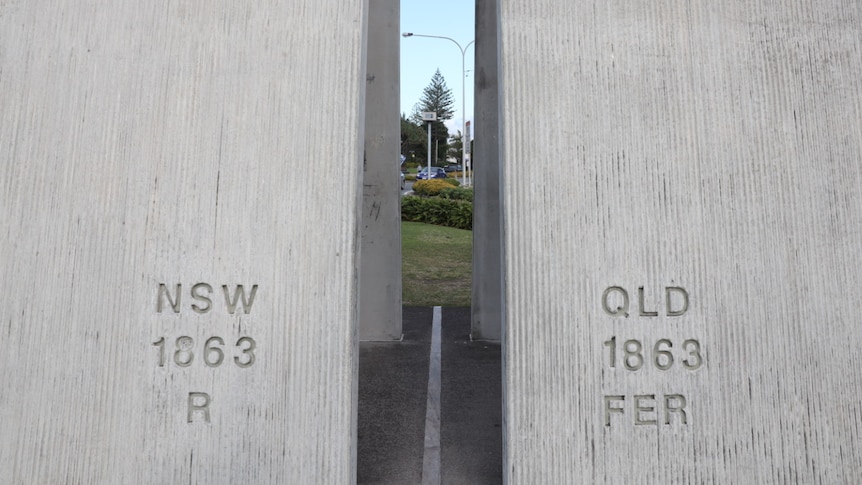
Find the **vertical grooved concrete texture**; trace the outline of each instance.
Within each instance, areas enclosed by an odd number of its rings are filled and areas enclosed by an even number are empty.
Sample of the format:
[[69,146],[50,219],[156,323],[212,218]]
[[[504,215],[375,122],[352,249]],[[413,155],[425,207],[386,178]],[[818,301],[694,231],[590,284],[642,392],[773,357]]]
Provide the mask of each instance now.
[[502,0],[500,14],[506,325],[504,343],[506,450],[504,476],[509,484],[564,483],[853,483],[862,471],[862,373],[860,369],[862,257],[862,5],[857,1],[629,1]]
[[365,151],[364,162],[360,282],[360,339],[365,340],[399,340],[402,334],[401,236],[399,165],[400,147],[400,28],[400,0],[369,0],[368,55],[366,84]]
[[[0,0],[0,292],[3,296],[0,325],[4,350],[0,356],[0,465],[4,483],[348,483],[355,481],[357,345],[357,274],[361,185],[366,1],[273,1],[255,5],[231,1],[62,2]],[[338,175],[338,190],[323,190],[319,184]],[[244,290],[249,304],[235,303],[237,284]]]

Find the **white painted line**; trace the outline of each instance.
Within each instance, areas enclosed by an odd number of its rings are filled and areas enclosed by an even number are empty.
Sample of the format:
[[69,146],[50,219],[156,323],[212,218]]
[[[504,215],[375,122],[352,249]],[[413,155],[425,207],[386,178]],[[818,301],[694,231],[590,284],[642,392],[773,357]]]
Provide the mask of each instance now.
[[441,382],[441,330],[442,314],[441,307],[435,306],[433,310],[432,331],[429,370],[424,446],[422,480],[422,485],[440,485],[441,481],[440,468],[440,406]]

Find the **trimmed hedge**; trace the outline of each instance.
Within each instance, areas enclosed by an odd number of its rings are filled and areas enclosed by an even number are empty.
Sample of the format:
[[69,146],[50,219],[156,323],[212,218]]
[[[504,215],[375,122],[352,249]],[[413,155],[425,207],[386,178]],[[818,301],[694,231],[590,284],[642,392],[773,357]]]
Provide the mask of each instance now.
[[426,223],[468,230],[472,230],[472,221],[473,209],[472,202],[439,198],[428,198],[413,196],[406,196],[402,198],[401,211],[401,219],[405,221]]
[[417,181],[413,184],[413,192],[418,195],[429,196],[437,196],[442,190],[447,189],[460,184],[457,180],[449,178],[441,179],[421,180]]

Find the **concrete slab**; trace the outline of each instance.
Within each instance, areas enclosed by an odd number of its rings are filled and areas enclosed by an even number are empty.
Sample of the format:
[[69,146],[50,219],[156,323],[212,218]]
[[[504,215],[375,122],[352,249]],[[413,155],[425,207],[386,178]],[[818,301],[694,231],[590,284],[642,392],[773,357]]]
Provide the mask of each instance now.
[[402,310],[400,206],[399,178],[400,132],[399,110],[400,22],[400,0],[369,0],[368,5],[368,36],[366,86],[365,140],[360,256],[359,289],[360,294],[359,323],[360,340],[388,341],[401,339]]
[[[0,0],[0,284],[3,351],[0,356],[0,465],[3,483],[207,483],[349,484],[355,477],[357,382],[357,280],[361,183],[366,2],[302,0],[257,4],[224,0],[81,2]],[[321,190],[318,181],[338,173],[338,190]]]
[[499,66],[498,23],[498,0],[476,0],[475,10],[476,34],[475,53],[475,74],[474,78],[476,133],[473,149],[474,165],[474,202],[472,272],[472,338],[484,340],[500,340],[502,335],[503,303],[502,220],[501,167],[499,145],[500,120],[498,72]]
[[502,0],[500,14],[505,273],[505,476],[507,484],[625,483],[856,483],[862,466],[859,432],[862,427],[862,369],[859,365],[862,241],[862,14],[858,1],[631,1]]

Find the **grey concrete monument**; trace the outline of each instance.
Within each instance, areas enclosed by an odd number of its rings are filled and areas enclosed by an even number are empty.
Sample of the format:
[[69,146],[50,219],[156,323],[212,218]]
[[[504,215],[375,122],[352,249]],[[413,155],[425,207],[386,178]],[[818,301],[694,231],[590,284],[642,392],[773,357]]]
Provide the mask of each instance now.
[[472,272],[472,306],[471,338],[485,340],[500,340],[503,310],[502,246],[501,169],[499,154],[499,128],[498,40],[498,0],[476,0],[475,20],[476,24],[475,67],[475,102],[476,136],[474,144],[474,202]]
[[400,9],[399,0],[369,0],[367,76],[365,124],[365,145],[361,243],[360,296],[360,339],[365,340],[396,340],[401,338],[402,318],[400,187],[399,183],[400,127],[399,105],[400,99]]
[[568,483],[855,483],[862,472],[862,373],[860,369],[862,257],[862,10],[857,2],[838,0],[604,2],[557,0],[530,2],[504,0],[500,4],[502,127],[506,301],[504,342],[505,476],[508,484]]
[[[232,1],[67,2],[36,0],[0,2],[0,292],[0,331],[4,348],[0,358],[0,466],[4,483],[346,483],[355,481],[357,342],[357,280],[361,186],[366,2],[300,0],[256,5]],[[321,184],[337,175],[338,191]]]

